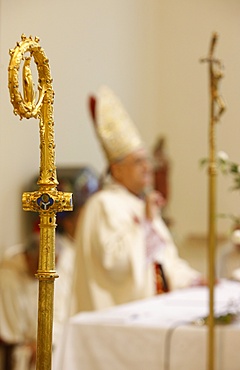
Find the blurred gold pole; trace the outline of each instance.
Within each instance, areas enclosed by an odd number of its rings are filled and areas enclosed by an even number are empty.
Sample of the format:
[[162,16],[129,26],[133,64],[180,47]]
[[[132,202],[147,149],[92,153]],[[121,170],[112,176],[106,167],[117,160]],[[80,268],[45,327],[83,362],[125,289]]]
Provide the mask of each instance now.
[[[209,215],[208,216],[209,227],[208,232],[208,256],[209,254],[208,263],[208,271],[209,293],[209,317],[208,326],[209,330],[208,345],[208,369],[211,370],[215,369],[215,347],[214,324],[214,295],[215,273],[215,259],[216,237],[216,220],[215,222],[216,214],[216,162],[215,155],[216,151],[215,132],[215,117],[214,112],[215,108],[214,93],[214,81],[212,61],[209,64],[210,88],[210,111],[209,134],[209,183],[208,187],[209,191],[208,208]],[[217,39],[216,35],[213,35],[210,53],[210,59],[213,53],[215,44]]]
[[[37,351],[36,370],[51,370],[52,348],[52,336],[53,318],[54,284],[55,278],[58,277],[55,268],[55,239],[56,217],[57,212],[72,210],[72,194],[60,192],[56,189],[58,183],[56,174],[54,134],[53,107],[54,93],[52,87],[52,79],[50,73],[49,62],[42,48],[40,47],[38,38],[27,37],[22,34],[21,42],[17,42],[16,48],[10,50],[9,77],[9,89],[11,102],[14,108],[14,114],[19,115],[20,119],[24,118],[39,118],[40,140],[40,173],[38,181],[39,190],[34,192],[28,192],[23,194],[22,199],[23,209],[27,211],[32,211],[39,212],[40,222],[40,235],[39,258],[38,270],[36,276],[39,281],[38,316]],[[30,64],[32,56],[37,67],[38,75],[38,88],[39,94],[37,102],[35,98],[34,86]],[[19,90],[19,73],[21,62],[23,62],[22,73],[23,98]]]
[[[209,63],[210,95],[210,111],[209,134],[209,162],[208,173],[209,177],[208,190],[208,266],[209,301],[208,332],[208,370],[214,370],[215,366],[215,353],[214,318],[214,287],[216,278],[215,275],[215,260],[216,238],[216,177],[217,173],[216,164],[216,149],[215,128],[215,124],[219,119],[225,109],[225,105],[221,97],[218,92],[218,83],[222,76],[220,60],[214,59],[213,55],[218,36],[215,32],[212,36],[210,47],[209,57],[201,60]],[[214,67],[218,66],[218,70]],[[217,111],[216,108],[216,103],[217,105]]]

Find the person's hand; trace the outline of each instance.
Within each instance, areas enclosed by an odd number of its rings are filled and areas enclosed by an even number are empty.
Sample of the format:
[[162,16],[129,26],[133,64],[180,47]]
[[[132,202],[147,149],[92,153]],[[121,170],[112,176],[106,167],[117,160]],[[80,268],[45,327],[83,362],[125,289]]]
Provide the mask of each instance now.
[[145,198],[145,209],[146,219],[150,221],[152,221],[154,218],[159,212],[159,211],[165,204],[166,203],[164,197],[159,192],[155,191],[152,191],[148,193]]

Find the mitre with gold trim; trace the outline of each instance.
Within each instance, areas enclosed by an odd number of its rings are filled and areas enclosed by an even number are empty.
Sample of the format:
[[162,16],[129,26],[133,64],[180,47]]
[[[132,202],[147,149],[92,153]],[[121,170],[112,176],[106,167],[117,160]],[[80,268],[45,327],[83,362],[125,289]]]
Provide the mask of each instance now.
[[105,86],[100,88],[96,98],[92,96],[89,99],[89,105],[94,124],[95,129],[98,137],[110,164],[122,159],[135,151],[144,147],[145,146],[136,127],[125,110],[121,102],[109,88]]

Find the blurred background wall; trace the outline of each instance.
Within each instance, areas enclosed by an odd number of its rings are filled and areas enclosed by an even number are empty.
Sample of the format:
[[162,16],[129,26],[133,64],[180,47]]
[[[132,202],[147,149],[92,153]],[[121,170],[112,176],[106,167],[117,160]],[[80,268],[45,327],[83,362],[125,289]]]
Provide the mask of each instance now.
[[[8,90],[8,77],[9,49],[14,47],[23,34],[40,37],[40,43],[50,61],[55,97],[54,107],[56,154],[56,165],[90,164],[100,173],[105,167],[105,159],[95,136],[87,109],[87,96],[103,84],[108,84],[120,98],[141,132],[150,150],[159,134],[166,136],[168,153],[171,159],[171,186],[170,213],[174,221],[174,232],[180,240],[188,235],[207,235],[207,172],[199,168],[199,160],[208,155],[208,127],[209,117],[208,66],[199,62],[200,58],[207,56],[211,37],[214,31],[218,32],[217,56],[224,61],[225,75],[219,88],[227,104],[227,110],[216,128],[217,149],[226,151],[232,160],[240,161],[240,21],[240,2],[236,0],[147,0],[0,0],[0,207],[0,253],[9,246],[22,240],[24,212],[21,205],[21,193],[28,190],[26,185],[33,176],[39,173],[39,137],[38,120],[19,120],[18,116],[14,116]],[[237,214],[239,207],[239,193],[230,191],[231,180],[219,174],[218,180],[217,211]],[[228,220],[218,220],[218,233],[227,233],[229,226]]]

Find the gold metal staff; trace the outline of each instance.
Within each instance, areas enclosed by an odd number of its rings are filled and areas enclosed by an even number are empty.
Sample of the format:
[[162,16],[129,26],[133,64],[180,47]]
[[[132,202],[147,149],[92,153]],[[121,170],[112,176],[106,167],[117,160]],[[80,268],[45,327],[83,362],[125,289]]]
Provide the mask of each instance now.
[[216,164],[216,148],[215,129],[215,125],[219,120],[222,114],[225,110],[225,105],[223,100],[218,91],[218,86],[220,79],[223,77],[221,61],[213,57],[218,36],[216,33],[213,33],[210,45],[209,56],[200,61],[209,63],[209,76],[210,82],[209,86],[210,96],[210,111],[209,134],[209,165],[208,169],[209,181],[208,218],[208,222],[209,226],[208,231],[208,272],[209,294],[209,306],[208,329],[208,370],[214,370],[215,366],[215,349],[214,326],[214,287],[216,278],[215,275],[215,259],[216,237],[216,177],[217,173]]
[[[39,190],[34,192],[29,192],[23,193],[22,199],[23,209],[27,211],[32,211],[39,212],[40,222],[40,236],[39,263],[36,276],[39,281],[38,315],[37,351],[36,370],[51,370],[52,345],[53,308],[54,290],[54,281],[57,276],[55,269],[55,239],[56,217],[57,212],[72,210],[72,194],[60,192],[56,189],[58,184],[56,173],[55,158],[54,129],[53,110],[54,92],[52,88],[52,80],[50,72],[49,61],[40,45],[37,37],[34,38],[21,35],[21,42],[17,42],[16,48],[10,50],[10,61],[8,70],[9,76],[9,85],[10,99],[14,109],[14,114],[19,115],[21,120],[24,117],[28,119],[33,117],[40,119],[39,125],[40,135],[40,173],[38,181]],[[36,63],[38,74],[38,99],[35,98],[34,85],[30,65],[32,57]],[[22,79],[23,97],[19,90],[19,71],[22,62]]]

